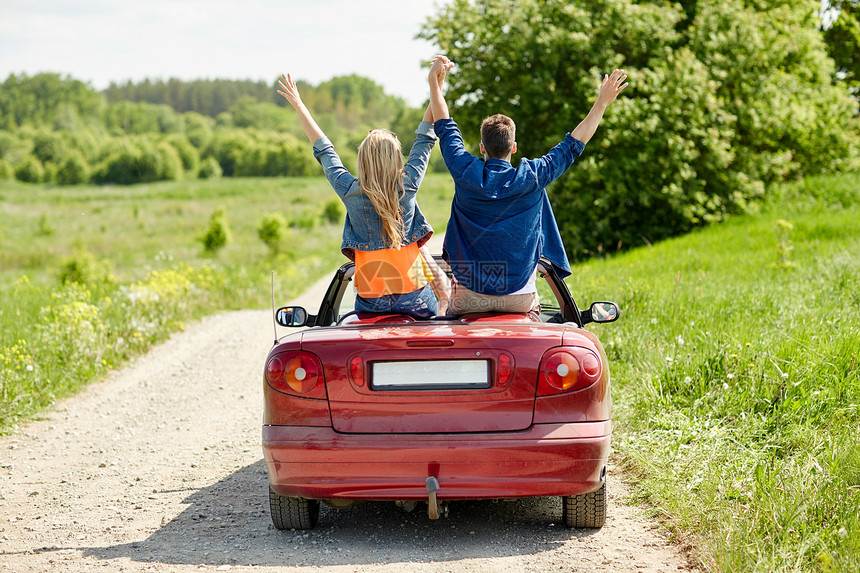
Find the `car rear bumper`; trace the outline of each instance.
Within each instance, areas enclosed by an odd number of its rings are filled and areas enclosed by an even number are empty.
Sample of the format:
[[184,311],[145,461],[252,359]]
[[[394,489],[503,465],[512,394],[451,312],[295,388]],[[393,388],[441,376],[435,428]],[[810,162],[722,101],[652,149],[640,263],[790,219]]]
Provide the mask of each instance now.
[[597,490],[603,482],[610,447],[611,421],[564,424],[537,424],[524,431],[480,434],[341,434],[328,427],[280,426],[263,426],[263,448],[272,489],[280,495],[320,499],[405,500],[427,498],[425,480],[430,476],[437,477],[441,487],[437,495],[440,500],[569,495],[577,495]]

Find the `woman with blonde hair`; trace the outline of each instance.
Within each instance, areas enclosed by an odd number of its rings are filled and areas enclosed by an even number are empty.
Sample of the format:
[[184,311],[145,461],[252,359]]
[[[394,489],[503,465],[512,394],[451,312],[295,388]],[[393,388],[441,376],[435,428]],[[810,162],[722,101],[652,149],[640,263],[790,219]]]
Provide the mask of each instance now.
[[356,292],[355,310],[373,312],[402,312],[421,317],[430,317],[439,313],[438,302],[429,285],[420,250],[434,232],[417,205],[416,193],[425,174],[436,136],[433,129],[433,119],[429,106],[416,131],[417,136],[405,164],[397,135],[385,129],[372,129],[357,149],[357,178],[344,167],[331,142],[319,127],[302,101],[298,88],[289,74],[284,74],[278,91],[296,111],[306,134],[313,145],[314,155],[322,166],[329,182],[346,207],[346,215],[341,250],[356,265],[354,281]]

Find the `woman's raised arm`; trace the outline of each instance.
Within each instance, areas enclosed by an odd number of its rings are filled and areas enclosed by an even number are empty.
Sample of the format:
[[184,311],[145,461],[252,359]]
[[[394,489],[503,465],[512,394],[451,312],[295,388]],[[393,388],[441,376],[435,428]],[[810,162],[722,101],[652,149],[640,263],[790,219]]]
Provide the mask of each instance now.
[[278,80],[281,88],[278,93],[284,97],[296,111],[305,132],[312,144],[325,135],[321,128],[316,124],[309,111],[302,101],[297,86],[289,74],[282,74],[282,80]]

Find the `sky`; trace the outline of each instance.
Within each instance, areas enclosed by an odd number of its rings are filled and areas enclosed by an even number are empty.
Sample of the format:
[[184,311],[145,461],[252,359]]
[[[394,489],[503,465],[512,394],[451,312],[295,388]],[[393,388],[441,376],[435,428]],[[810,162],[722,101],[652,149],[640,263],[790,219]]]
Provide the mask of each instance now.
[[115,82],[166,79],[246,79],[273,82],[283,71],[314,85],[338,75],[359,74],[380,83],[387,93],[401,97],[416,107],[429,97],[424,61],[429,62],[436,50],[431,42],[415,39],[427,17],[435,13],[446,0],[140,0],[134,3],[121,0],[0,0],[0,81],[5,81],[10,74],[52,72],[87,82],[98,91]]

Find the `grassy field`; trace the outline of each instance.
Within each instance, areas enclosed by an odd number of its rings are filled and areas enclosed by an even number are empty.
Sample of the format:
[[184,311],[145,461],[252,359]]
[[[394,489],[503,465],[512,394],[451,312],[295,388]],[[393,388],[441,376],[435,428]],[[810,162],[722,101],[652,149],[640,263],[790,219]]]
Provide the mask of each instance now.
[[703,563],[722,571],[860,571],[860,176],[812,179],[780,189],[761,213],[737,218],[678,239],[576,267],[570,286],[577,298],[615,300],[622,306],[621,320],[598,331],[608,351],[615,385],[615,449],[642,481],[640,491],[681,537],[691,537]]
[[[271,272],[275,271],[277,300],[283,302],[302,291],[315,280],[346,260],[340,252],[343,215],[333,224],[323,214],[326,202],[340,204],[324,177],[291,179],[262,178],[201,180],[120,187],[52,187],[0,181],[0,433],[14,429],[19,420],[29,416],[150,347],[198,316],[227,309],[270,307]],[[419,195],[423,211],[436,230],[444,232],[454,188],[449,176],[430,174],[426,178]],[[224,208],[233,241],[215,253],[205,251],[201,237],[207,232],[211,215],[218,208]],[[277,255],[259,238],[257,230],[263,216],[279,212],[290,225]],[[71,274],[83,280],[65,283],[60,279]]]
[[[777,189],[761,210],[668,242],[576,266],[568,284],[582,307],[594,300],[615,300],[622,308],[621,321],[593,327],[605,344],[613,373],[616,429],[613,448],[639,481],[638,492],[679,538],[690,540],[704,566],[723,571],[860,571],[860,214],[860,176],[809,179]],[[11,431],[17,423],[152,345],[197,316],[225,309],[268,307],[270,271],[276,270],[278,300],[286,300],[343,260],[338,249],[342,225],[324,222],[323,204],[334,197],[325,180],[315,179],[230,179],[136,186],[61,188],[0,182],[0,431]],[[453,190],[447,175],[432,175],[421,188],[420,204],[437,231],[444,229]],[[279,211],[293,225],[280,254],[273,255],[256,234],[261,217]],[[205,253],[201,241],[212,213],[223,206],[235,240],[215,255]],[[86,285],[62,284],[59,277],[70,269],[82,269]]]

